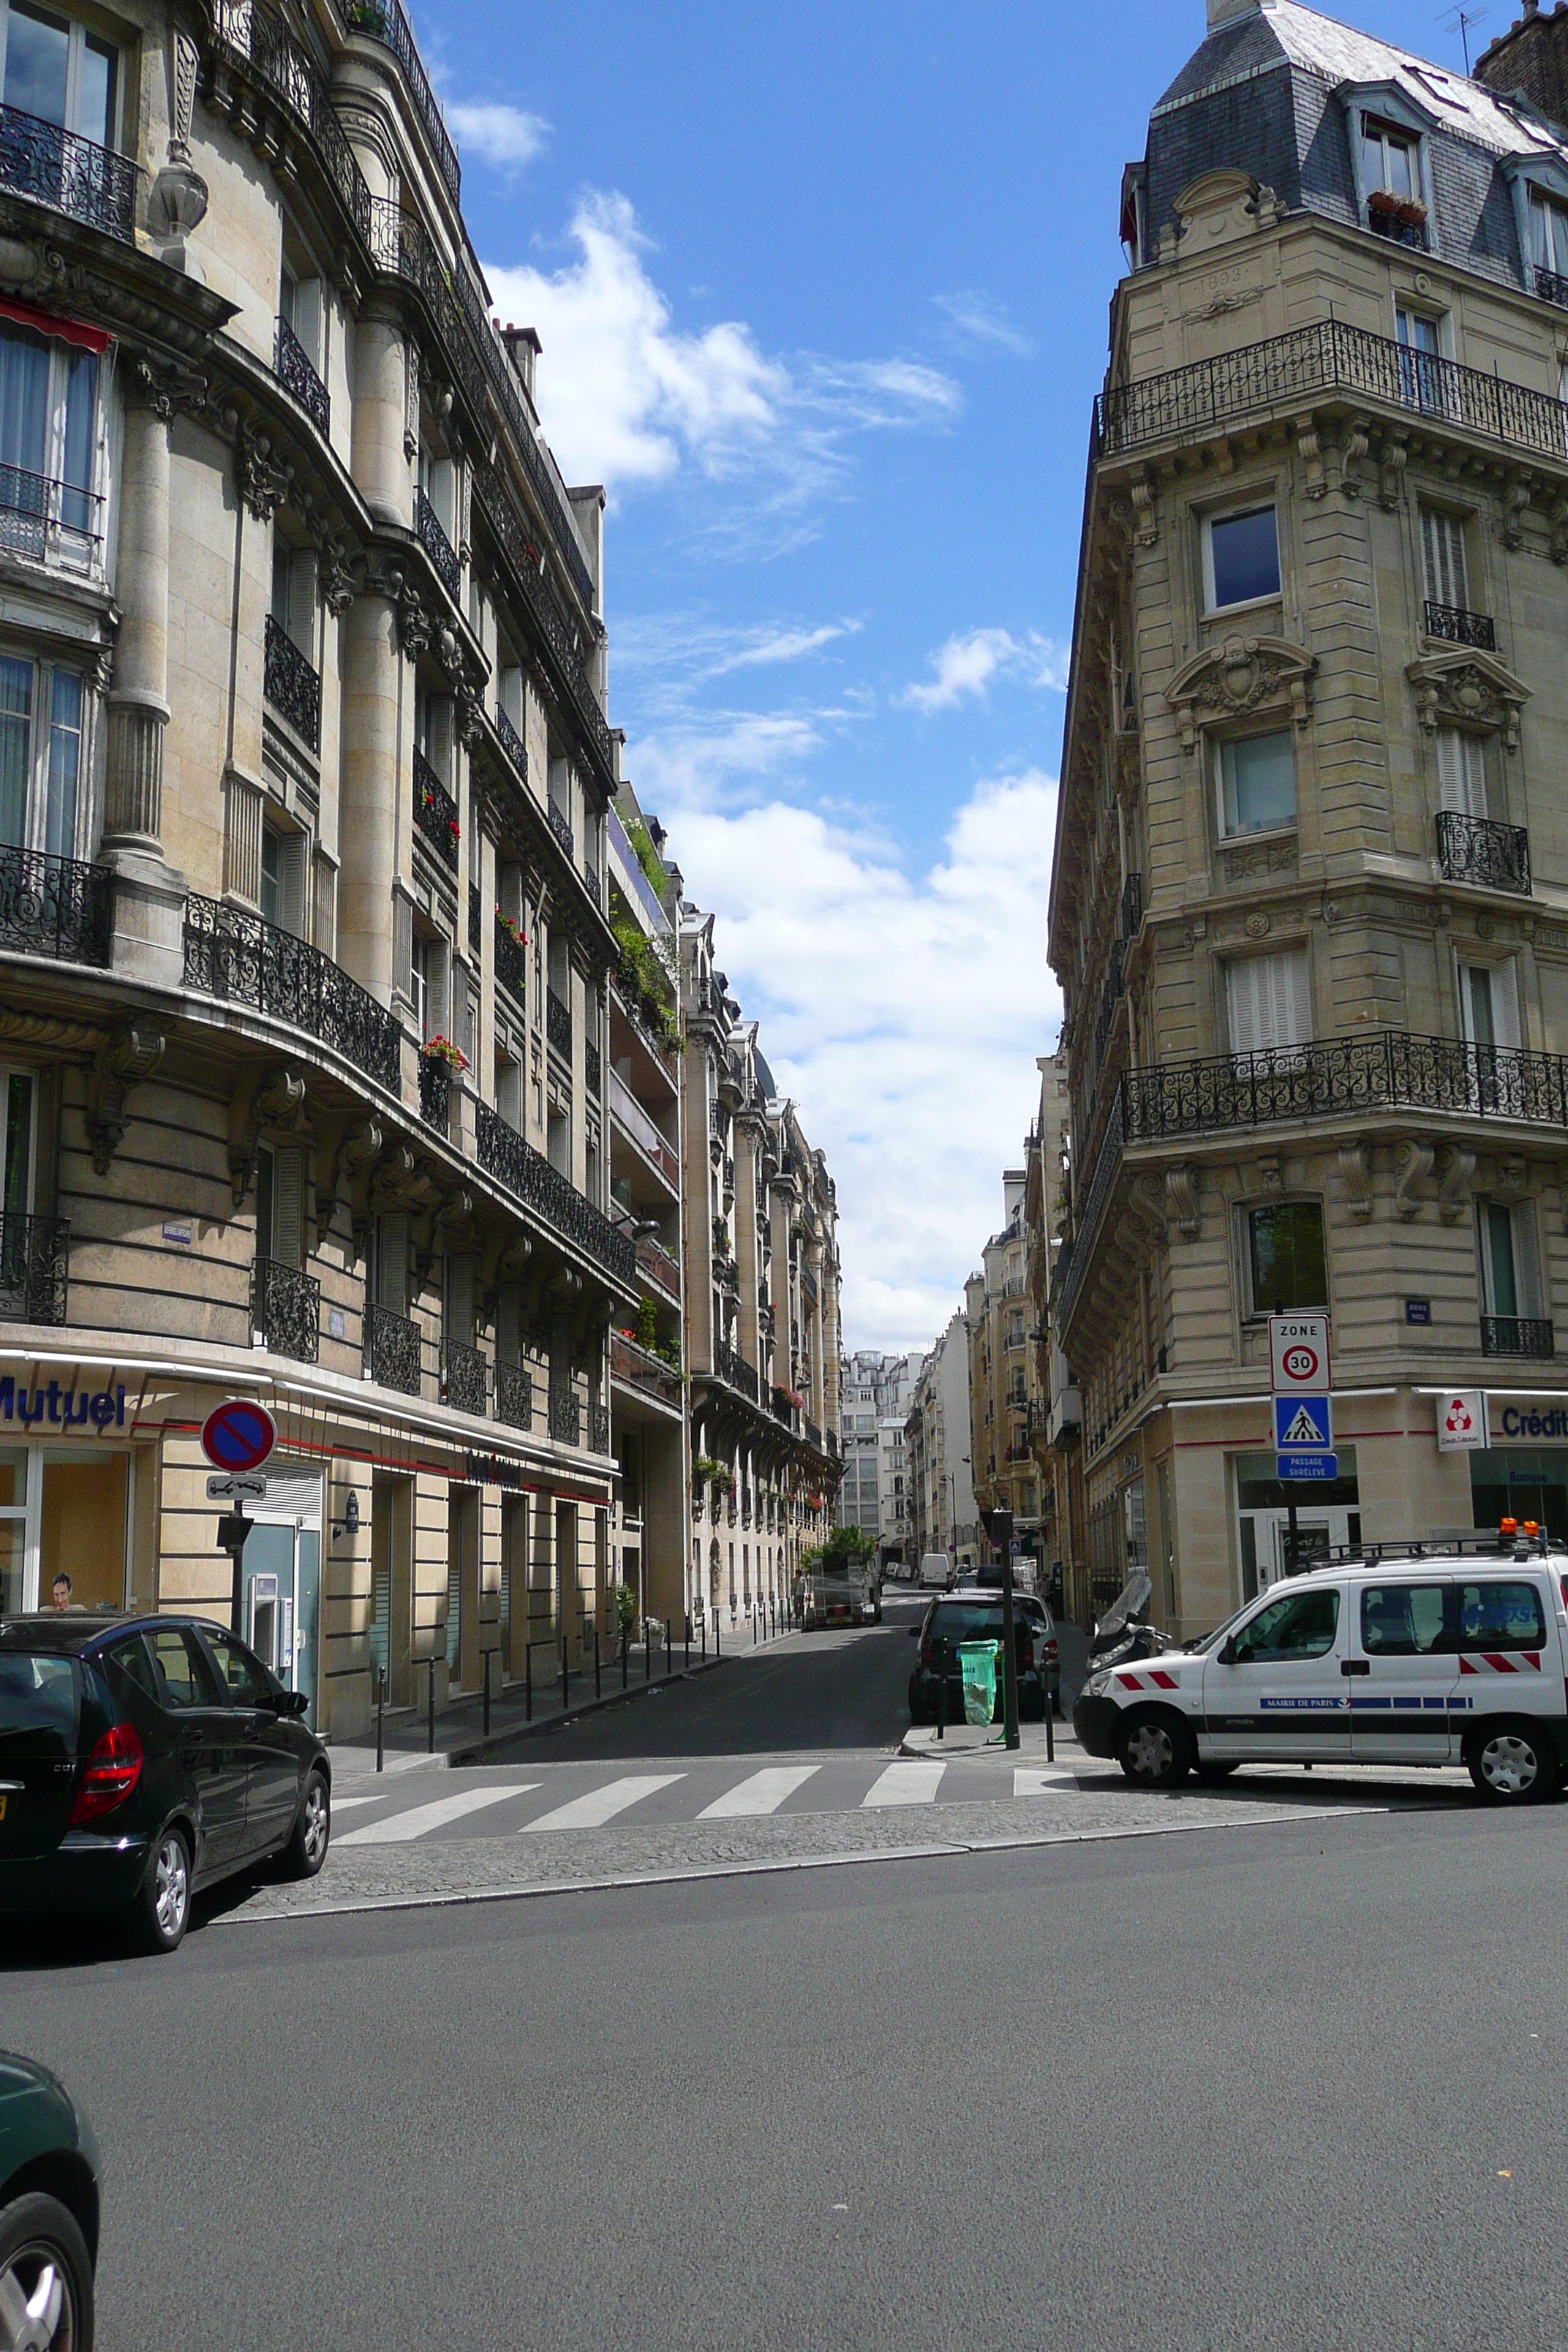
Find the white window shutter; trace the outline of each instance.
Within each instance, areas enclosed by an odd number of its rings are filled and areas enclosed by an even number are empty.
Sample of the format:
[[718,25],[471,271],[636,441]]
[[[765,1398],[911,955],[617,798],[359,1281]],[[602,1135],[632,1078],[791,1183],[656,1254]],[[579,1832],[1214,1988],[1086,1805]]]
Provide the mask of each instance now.
[[1537,1230],[1532,1204],[1518,1202],[1510,1210],[1518,1312],[1523,1318],[1534,1318],[1544,1316],[1545,1307],[1541,1275]]
[[1254,958],[1234,961],[1226,965],[1226,984],[1228,1000],[1231,1051],[1238,1055],[1255,1051],[1262,1044],[1262,1026],[1258,1006],[1258,971],[1262,960]]
[[408,1218],[405,1213],[384,1213],[379,1221],[376,1303],[395,1314],[405,1315],[408,1280]]
[[301,832],[279,835],[279,927],[301,939],[306,931],[306,895],[310,852],[310,841]]
[[1488,815],[1484,747],[1479,739],[1456,729],[1440,729],[1436,740],[1440,804],[1443,810],[1482,820]]
[[1461,610],[1468,606],[1463,525],[1457,518],[1431,509],[1422,509],[1426,595],[1430,601]]
[[1494,966],[1491,974],[1493,1015],[1496,1044],[1501,1049],[1518,1049],[1522,1043],[1515,961],[1510,958]]
[[304,1222],[303,1202],[303,1151],[299,1149],[278,1150],[273,1155],[273,1212],[272,1256],[279,1263],[297,1269],[302,1263]]
[[426,1026],[429,1034],[451,1036],[450,1015],[450,977],[449,950],[447,941],[427,941],[426,959],[428,991]]
[[1227,966],[1232,1051],[1238,1054],[1271,1048],[1289,1047],[1309,1042],[1313,1034],[1309,969],[1305,952],[1298,951],[1238,960]]

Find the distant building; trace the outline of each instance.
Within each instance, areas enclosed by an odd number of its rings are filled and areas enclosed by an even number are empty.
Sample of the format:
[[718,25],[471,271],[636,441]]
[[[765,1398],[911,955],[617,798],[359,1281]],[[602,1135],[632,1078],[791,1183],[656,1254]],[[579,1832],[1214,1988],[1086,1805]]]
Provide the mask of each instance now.
[[970,1357],[971,1453],[976,1505],[981,1512],[999,1507],[1012,1513],[1015,1538],[1026,1556],[1040,1553],[1040,1476],[1031,1441],[1031,1425],[1045,1421],[1045,1393],[1039,1381],[1027,1279],[1028,1234],[1025,1217],[1026,1171],[1016,1168],[1003,1175],[1005,1224],[985,1244],[982,1268],[966,1284],[966,1315]]
[[970,1356],[966,1318],[959,1310],[920,1368],[905,1424],[909,1555],[917,1563],[928,1552],[946,1551],[962,1565],[975,1564],[979,1531],[972,1472],[970,1437]]
[[838,1518],[840,1526],[856,1525],[876,1544],[883,1566],[908,1557],[910,1525],[906,1496],[905,1423],[921,1360],[919,1356],[891,1356],[862,1351],[845,1360],[840,1369],[845,1475],[839,1496]]

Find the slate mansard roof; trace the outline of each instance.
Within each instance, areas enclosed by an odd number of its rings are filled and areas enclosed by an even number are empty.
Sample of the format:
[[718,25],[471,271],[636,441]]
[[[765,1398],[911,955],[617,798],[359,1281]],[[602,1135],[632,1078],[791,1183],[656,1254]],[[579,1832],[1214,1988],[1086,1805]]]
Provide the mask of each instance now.
[[1529,284],[1507,164],[1534,158],[1560,187],[1568,187],[1568,135],[1530,108],[1290,0],[1259,0],[1256,8],[1213,29],[1152,110],[1142,182],[1145,261],[1152,259],[1161,228],[1175,222],[1175,202],[1182,190],[1208,169],[1237,167],[1272,189],[1288,210],[1305,209],[1353,226],[1361,221],[1351,149],[1352,112],[1346,93],[1391,95],[1396,111],[1409,111],[1426,134],[1435,253],[1505,283]]

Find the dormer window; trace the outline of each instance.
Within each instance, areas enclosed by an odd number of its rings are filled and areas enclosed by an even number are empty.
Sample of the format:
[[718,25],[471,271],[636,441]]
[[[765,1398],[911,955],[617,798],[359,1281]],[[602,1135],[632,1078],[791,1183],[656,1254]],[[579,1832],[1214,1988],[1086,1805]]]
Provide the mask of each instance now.
[[1423,250],[1426,245],[1427,207],[1424,201],[1419,137],[1415,131],[1364,112],[1361,117],[1361,161],[1368,225],[1375,233]]
[[1568,206],[1532,188],[1529,208],[1531,260],[1534,270],[1535,290],[1549,299],[1568,306]]

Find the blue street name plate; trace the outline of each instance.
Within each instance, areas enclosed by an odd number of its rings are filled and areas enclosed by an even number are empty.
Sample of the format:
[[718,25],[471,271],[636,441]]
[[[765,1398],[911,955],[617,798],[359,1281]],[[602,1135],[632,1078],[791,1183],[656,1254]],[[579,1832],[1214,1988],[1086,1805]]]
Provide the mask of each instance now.
[[1332,1482],[1340,1475],[1337,1454],[1325,1453],[1289,1453],[1277,1455],[1277,1478],[1282,1482]]

